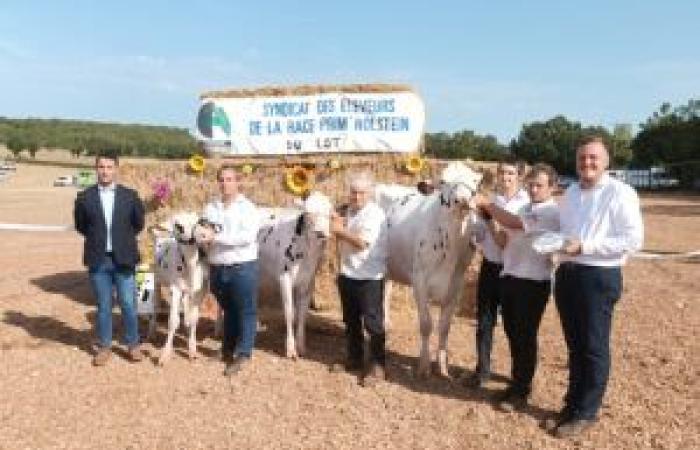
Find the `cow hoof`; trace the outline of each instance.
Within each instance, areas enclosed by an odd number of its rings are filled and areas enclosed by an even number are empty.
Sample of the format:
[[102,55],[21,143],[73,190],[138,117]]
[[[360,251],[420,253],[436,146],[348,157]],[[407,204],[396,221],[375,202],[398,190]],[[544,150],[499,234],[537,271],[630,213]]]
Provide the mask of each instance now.
[[298,358],[298,355],[296,351],[293,352],[287,351],[286,357],[289,359],[295,360],[295,362]]
[[161,367],[166,365],[170,358],[170,355],[161,355],[158,360],[158,365],[161,366]]
[[190,351],[189,353],[188,351],[188,356],[189,360],[193,361],[198,359],[199,355],[197,351]]

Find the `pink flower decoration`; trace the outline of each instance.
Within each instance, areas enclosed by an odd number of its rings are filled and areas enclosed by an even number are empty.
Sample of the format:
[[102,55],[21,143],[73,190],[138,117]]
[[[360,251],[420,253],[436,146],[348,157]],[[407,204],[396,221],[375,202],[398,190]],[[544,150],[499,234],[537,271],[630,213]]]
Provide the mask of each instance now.
[[158,178],[160,179],[155,180],[151,185],[153,192],[153,197],[161,203],[165,203],[171,197],[172,191],[169,181],[166,179]]

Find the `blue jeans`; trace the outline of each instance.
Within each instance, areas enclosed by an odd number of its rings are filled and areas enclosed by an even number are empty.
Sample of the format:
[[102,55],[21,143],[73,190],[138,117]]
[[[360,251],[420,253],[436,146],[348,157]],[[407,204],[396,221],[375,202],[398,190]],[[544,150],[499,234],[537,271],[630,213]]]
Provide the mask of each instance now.
[[239,356],[250,357],[253,350],[257,328],[258,261],[256,260],[230,265],[211,265],[211,287],[224,316],[224,333],[222,347],[222,353],[226,356]]
[[109,348],[112,344],[112,303],[113,285],[116,290],[122,314],[122,318],[125,332],[124,343],[130,347],[139,344],[138,321],[134,298],[135,290],[134,268],[126,267],[116,267],[111,256],[106,256],[99,265],[89,268],[89,276],[92,287],[97,300],[97,320],[96,324],[99,341],[99,345],[104,348]]
[[620,297],[622,289],[622,275],[619,267],[595,267],[563,262],[557,269],[555,283],[555,299],[568,349],[569,359],[569,384],[565,399],[565,411],[575,419],[592,419],[596,417],[605,392],[611,367],[610,348],[610,337],[614,306]]

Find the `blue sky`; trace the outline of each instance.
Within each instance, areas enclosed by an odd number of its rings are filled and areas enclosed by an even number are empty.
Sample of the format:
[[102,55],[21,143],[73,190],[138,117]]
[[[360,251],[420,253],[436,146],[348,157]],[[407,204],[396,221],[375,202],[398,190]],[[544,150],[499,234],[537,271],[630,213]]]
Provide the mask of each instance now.
[[665,100],[677,104],[700,96],[700,1],[486,1],[364,1],[335,2],[310,0],[295,2],[92,1],[8,1],[0,2],[0,115],[11,117],[53,117],[170,125],[194,128],[198,93],[217,88],[309,83],[399,82],[414,85],[426,103],[428,131],[457,131],[465,128],[496,135],[504,144],[517,135],[523,123],[547,119],[560,113],[586,124],[640,123]]

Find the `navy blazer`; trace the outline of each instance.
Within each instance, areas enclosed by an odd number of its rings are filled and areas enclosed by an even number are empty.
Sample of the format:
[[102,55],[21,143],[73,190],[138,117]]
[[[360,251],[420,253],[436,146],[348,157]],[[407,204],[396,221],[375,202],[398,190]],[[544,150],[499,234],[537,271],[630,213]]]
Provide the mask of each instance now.
[[[118,184],[115,188],[114,205],[111,232],[113,259],[116,265],[125,267],[134,268],[138,263],[140,259],[138,251],[136,236],[143,229],[145,221],[144,206],[136,191]],[[74,207],[74,218],[76,230],[85,237],[84,245],[83,262],[87,267],[95,267],[103,261],[106,251],[106,236],[107,230],[97,184],[77,194]]]

